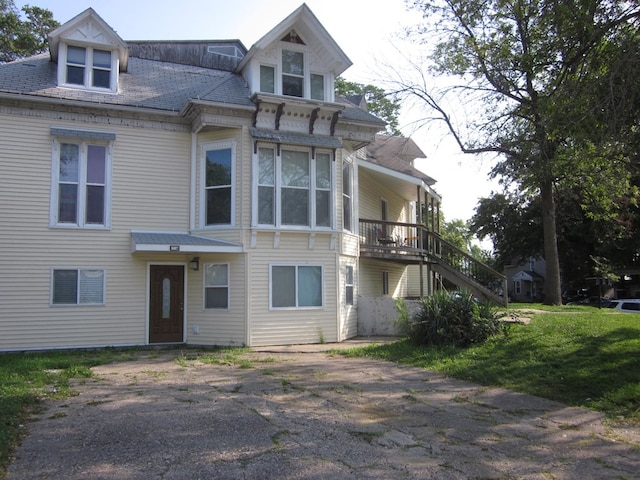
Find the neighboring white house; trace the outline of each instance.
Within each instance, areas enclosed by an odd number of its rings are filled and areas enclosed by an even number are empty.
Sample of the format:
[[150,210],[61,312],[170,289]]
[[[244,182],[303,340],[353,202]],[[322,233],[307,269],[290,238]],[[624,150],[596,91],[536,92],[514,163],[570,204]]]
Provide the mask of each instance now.
[[[184,343],[192,345],[262,345],[343,341],[358,334],[358,301],[375,296],[394,297],[430,293],[441,262],[430,257],[441,249],[437,234],[440,197],[431,189],[434,180],[415,169],[411,161],[422,154],[410,140],[378,135],[386,125],[355,100],[335,96],[334,80],[352,64],[307,6],[302,5],[247,50],[240,41],[126,42],[90,8],[56,29],[49,37],[50,52],[0,66],[0,351]],[[408,148],[378,149],[387,142],[403,142]]]

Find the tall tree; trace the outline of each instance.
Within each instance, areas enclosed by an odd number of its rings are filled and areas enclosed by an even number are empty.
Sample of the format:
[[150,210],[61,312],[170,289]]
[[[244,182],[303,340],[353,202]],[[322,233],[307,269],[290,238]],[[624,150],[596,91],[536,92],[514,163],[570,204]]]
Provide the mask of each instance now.
[[[614,157],[615,178],[621,179],[614,192],[599,191],[603,196],[597,208],[606,208],[630,186],[627,170],[628,152],[618,146],[621,138],[637,124],[635,91],[624,93],[628,97],[624,103],[618,86],[634,84],[640,76],[640,54],[638,28],[640,9],[636,2],[605,0],[411,0],[408,5],[423,12],[424,22],[413,32],[425,48],[434,45],[427,68],[421,63],[412,63],[418,76],[409,77],[402,71],[396,80],[399,91],[416,98],[434,112],[436,120],[443,120],[464,153],[498,153],[499,161],[493,173],[517,184],[521,192],[539,197],[547,273],[545,302],[552,304],[561,304],[560,267],[556,221],[556,185],[559,179],[575,177],[576,169],[588,177]],[[461,84],[439,87],[425,72],[462,79]],[[469,111],[469,120],[457,124],[458,112],[450,110],[452,98]]]
[[364,84],[348,81],[341,77],[337,77],[335,82],[336,92],[344,97],[363,96],[367,104],[369,112],[377,116],[381,119],[387,122],[387,129],[390,134],[400,136],[402,135],[398,127],[399,123],[398,118],[401,106],[396,94],[385,92],[382,88],[369,84]]
[[22,18],[20,13],[12,0],[0,0],[0,63],[9,62],[21,58],[46,51],[48,33],[60,24],[54,19],[51,11],[35,6],[25,5],[22,9],[25,19]]

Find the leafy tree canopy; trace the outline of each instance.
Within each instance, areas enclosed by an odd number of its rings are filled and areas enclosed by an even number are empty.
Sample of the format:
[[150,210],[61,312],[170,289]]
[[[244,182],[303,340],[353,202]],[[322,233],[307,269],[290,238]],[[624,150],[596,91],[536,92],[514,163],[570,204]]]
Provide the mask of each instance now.
[[0,0],[0,63],[9,62],[32,55],[45,52],[47,48],[47,34],[58,26],[59,22],[53,19],[52,11],[35,6],[25,5],[22,9],[22,16],[12,0]]
[[398,128],[399,123],[398,118],[401,106],[397,95],[385,92],[384,90],[371,84],[367,85],[348,81],[341,77],[337,77],[335,83],[336,93],[345,97],[363,96],[366,102],[369,112],[377,116],[381,119],[387,122],[387,130],[391,135],[402,136]]
[[[397,72],[397,90],[421,102],[432,112],[428,118],[444,121],[464,153],[495,152],[500,158],[493,173],[507,182],[513,182],[521,195],[519,204],[526,205],[530,197],[538,197],[545,258],[547,262],[546,303],[561,304],[557,219],[557,191],[571,191],[571,185],[591,184],[592,190],[581,189],[580,205],[587,216],[599,219],[617,217],[616,205],[620,198],[636,199],[637,192],[632,183],[629,167],[634,161],[633,145],[638,146],[640,90],[633,87],[640,76],[640,6],[635,2],[607,0],[483,0],[411,0],[407,4],[423,13],[423,22],[412,32],[425,51],[429,63],[413,62],[413,74]],[[428,73],[438,76],[457,77],[460,82],[443,84],[427,77]]]

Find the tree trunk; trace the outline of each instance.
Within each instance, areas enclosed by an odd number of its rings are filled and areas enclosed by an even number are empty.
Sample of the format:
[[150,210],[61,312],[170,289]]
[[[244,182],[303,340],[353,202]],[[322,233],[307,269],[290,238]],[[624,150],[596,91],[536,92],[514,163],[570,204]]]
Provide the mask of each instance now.
[[546,265],[545,296],[544,303],[548,305],[562,305],[560,269],[557,239],[555,201],[553,191],[553,181],[544,179],[542,183],[541,188],[542,212],[544,244],[544,249]]

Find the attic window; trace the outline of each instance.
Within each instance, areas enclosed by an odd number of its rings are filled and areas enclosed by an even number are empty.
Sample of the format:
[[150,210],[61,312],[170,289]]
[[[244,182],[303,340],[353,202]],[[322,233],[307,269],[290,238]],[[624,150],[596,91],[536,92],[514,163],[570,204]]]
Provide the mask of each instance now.
[[282,50],[282,93],[289,96],[302,97],[304,96],[304,82],[305,78],[304,65],[304,54],[301,52],[286,50]]
[[306,45],[305,44],[299,36],[296,31],[292,29],[289,33],[282,38],[282,41],[285,42],[302,45]]
[[117,91],[117,80],[118,58],[112,51],[85,46],[62,45],[60,47],[60,57],[58,73],[59,82],[61,85],[91,89]]

